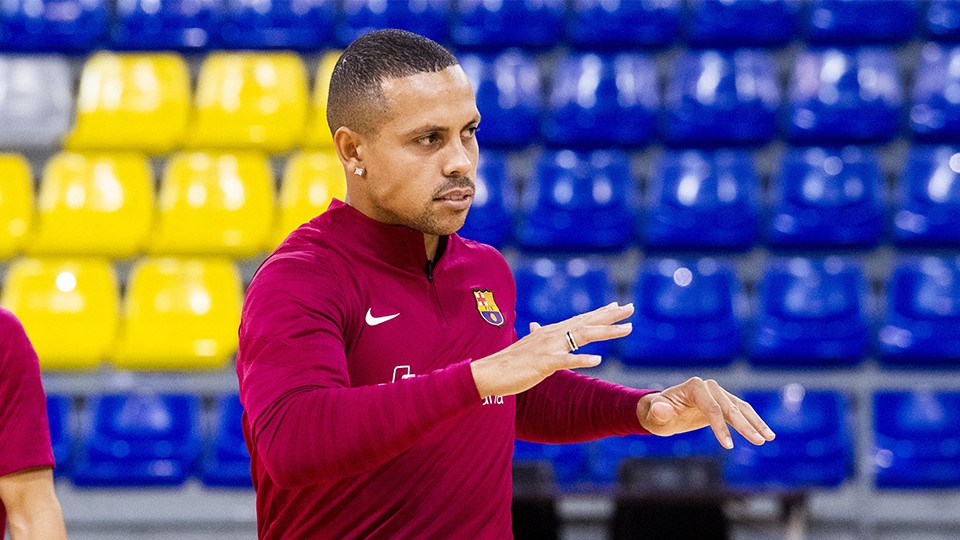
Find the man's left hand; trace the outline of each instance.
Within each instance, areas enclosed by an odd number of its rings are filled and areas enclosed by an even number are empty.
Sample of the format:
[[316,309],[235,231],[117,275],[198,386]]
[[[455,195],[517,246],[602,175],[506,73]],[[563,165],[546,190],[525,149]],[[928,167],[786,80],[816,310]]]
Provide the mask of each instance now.
[[731,426],[756,446],[774,439],[775,434],[758,415],[750,404],[725,390],[713,380],[703,380],[695,376],[682,383],[657,393],[648,394],[641,398],[637,408],[638,416],[641,426],[652,434],[666,436],[695,430],[709,425],[720,443],[727,449],[734,447],[727,424]]

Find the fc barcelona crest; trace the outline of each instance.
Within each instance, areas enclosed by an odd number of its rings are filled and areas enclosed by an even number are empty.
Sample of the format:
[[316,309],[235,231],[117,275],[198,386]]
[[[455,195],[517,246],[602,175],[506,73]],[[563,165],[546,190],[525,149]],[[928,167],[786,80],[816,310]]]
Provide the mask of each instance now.
[[504,318],[496,303],[492,292],[488,290],[478,290],[473,290],[477,304],[477,308],[482,317],[489,323],[498,327],[504,325]]

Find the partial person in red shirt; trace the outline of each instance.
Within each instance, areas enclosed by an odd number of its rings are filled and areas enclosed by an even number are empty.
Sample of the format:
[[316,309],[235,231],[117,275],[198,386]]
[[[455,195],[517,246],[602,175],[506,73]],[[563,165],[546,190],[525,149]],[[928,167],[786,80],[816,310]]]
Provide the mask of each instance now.
[[45,394],[41,384],[38,358],[22,326],[12,313],[0,307],[0,537],[8,525],[11,540],[51,540],[66,539],[66,534],[60,505],[55,494],[52,471],[54,463],[47,418]]
[[472,201],[479,150],[475,134],[480,120],[472,87],[456,59],[440,45],[407,31],[385,30],[362,36],[345,50],[332,73],[328,103],[328,121],[347,180],[346,198],[292,233],[262,265],[249,286],[243,309],[237,363],[245,438],[250,451],[260,538],[503,538],[511,536],[511,460],[515,437],[534,442],[568,443],[629,434],[670,435],[710,426],[723,446],[732,447],[728,424],[757,445],[775,436],[749,405],[713,382],[695,378],[661,392],[637,390],[576,374],[571,369],[599,365],[601,357],[574,353],[580,345],[628,335],[633,306],[612,304],[558,323],[533,327],[522,340],[514,330],[516,290],[509,267],[497,249],[457,236]]

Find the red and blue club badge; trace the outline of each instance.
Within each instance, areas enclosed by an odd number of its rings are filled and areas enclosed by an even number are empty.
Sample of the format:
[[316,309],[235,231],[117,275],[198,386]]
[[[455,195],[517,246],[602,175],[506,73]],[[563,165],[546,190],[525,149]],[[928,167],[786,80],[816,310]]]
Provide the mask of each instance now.
[[493,325],[498,327],[504,325],[504,318],[496,303],[492,291],[476,289],[473,291],[477,304],[477,308],[484,320]]

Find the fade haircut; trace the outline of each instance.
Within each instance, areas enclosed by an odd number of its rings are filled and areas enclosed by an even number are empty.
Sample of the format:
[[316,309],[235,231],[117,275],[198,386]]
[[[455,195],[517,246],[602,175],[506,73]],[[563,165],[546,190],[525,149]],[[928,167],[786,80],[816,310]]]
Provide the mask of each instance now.
[[360,37],[347,47],[337,62],[331,76],[327,107],[327,121],[332,134],[344,126],[359,133],[370,136],[376,136],[378,129],[378,119],[382,120],[387,105],[381,87],[383,80],[441,71],[459,63],[452,53],[439,44],[425,37],[404,30],[388,29],[373,32]]

